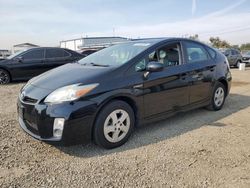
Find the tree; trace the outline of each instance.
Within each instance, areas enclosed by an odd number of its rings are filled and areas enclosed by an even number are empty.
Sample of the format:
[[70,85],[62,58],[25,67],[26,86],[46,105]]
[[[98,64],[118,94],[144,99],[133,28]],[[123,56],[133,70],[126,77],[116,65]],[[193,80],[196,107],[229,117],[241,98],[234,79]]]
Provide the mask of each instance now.
[[199,40],[199,35],[197,34],[193,35],[191,35],[190,34],[189,39],[195,40]]
[[247,44],[242,44],[240,47],[241,50],[250,50],[250,43],[245,43]]
[[210,39],[209,39],[212,44],[213,47],[218,48],[228,48],[232,46],[227,42],[228,41],[222,40],[218,37],[210,37]]

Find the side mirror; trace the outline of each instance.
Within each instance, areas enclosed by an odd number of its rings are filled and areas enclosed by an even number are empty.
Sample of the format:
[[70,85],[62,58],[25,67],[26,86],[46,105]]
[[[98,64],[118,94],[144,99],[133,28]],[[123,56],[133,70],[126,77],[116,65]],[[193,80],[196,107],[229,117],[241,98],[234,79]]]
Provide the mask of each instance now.
[[146,70],[149,72],[159,72],[163,70],[164,68],[163,64],[155,61],[151,61],[153,62],[149,62],[146,67]]
[[18,57],[16,57],[15,60],[19,62],[22,62],[23,60],[24,59],[20,56]]

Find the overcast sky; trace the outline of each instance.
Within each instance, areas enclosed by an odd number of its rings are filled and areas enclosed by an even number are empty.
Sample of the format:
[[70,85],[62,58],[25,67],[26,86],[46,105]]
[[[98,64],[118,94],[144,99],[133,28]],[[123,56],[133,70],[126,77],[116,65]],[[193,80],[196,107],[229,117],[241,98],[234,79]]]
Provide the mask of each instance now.
[[74,38],[89,36],[89,37],[100,36],[120,36],[133,38],[144,37],[186,36],[188,35],[199,34],[201,40],[208,41],[209,36],[218,36],[229,41],[231,44],[238,44],[250,42],[250,0],[87,0],[0,0],[0,49],[11,48],[12,45],[20,43],[28,42],[44,46],[55,46],[59,45],[59,41]]

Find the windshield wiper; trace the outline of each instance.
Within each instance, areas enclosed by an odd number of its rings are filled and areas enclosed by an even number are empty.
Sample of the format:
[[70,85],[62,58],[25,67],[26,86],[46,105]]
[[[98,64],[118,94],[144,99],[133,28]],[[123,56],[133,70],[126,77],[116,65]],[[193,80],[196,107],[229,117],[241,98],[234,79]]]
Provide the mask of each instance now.
[[83,64],[84,66],[89,65],[96,66],[105,67],[109,67],[111,65],[99,64],[95,63],[91,62],[92,63],[85,63]]

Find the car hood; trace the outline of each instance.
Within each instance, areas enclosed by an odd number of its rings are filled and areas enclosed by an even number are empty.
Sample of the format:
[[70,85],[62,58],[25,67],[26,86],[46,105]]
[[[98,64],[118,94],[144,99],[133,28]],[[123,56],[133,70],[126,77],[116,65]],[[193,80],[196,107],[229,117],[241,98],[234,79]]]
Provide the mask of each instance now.
[[29,83],[31,85],[42,89],[53,90],[54,90],[61,87],[73,84],[81,83],[85,84],[96,83],[100,81],[102,79],[98,76],[100,76],[112,70],[114,68],[108,67],[86,66],[82,65],[78,63],[70,63],[51,70],[40,75],[30,80]]
[[5,59],[0,61],[0,65],[4,65],[10,62],[10,60],[9,59]]

